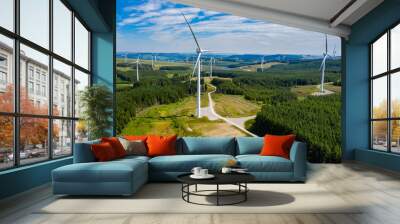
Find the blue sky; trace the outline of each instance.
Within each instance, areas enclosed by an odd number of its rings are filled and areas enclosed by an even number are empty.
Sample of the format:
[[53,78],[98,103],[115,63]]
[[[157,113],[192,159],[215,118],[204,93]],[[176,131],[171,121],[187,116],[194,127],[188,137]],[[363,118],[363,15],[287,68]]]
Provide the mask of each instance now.
[[[195,52],[194,42],[189,30],[180,12],[184,12],[191,24],[202,48],[219,53],[244,53],[267,54],[304,54],[321,55],[324,48],[324,34],[312,32],[262,21],[245,18],[224,13],[205,10],[179,4],[163,0],[117,0],[117,50],[133,52]],[[333,51],[335,45],[337,54],[340,55],[340,38],[328,35],[329,51]]]

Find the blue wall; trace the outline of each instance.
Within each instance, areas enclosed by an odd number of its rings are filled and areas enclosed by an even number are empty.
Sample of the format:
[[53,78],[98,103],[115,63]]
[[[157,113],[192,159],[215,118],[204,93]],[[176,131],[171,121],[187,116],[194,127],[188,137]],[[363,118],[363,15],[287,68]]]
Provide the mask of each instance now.
[[[343,113],[342,119],[344,120],[343,125],[343,158],[350,160],[354,159],[375,165],[390,169],[394,168],[390,161],[385,163],[387,156],[382,156],[377,152],[368,150],[370,138],[369,111],[369,51],[369,43],[394,24],[400,21],[400,0],[385,0],[384,2],[353,25],[350,37],[344,44],[345,52],[344,62],[343,87],[344,92]],[[378,163],[374,160],[383,160]],[[365,150],[360,152],[357,150]]]
[[[114,93],[114,73],[115,27],[115,0],[109,0],[105,1],[99,0],[89,0],[85,1],[79,0],[66,0],[80,16],[92,31],[92,53],[92,70],[93,74],[92,79],[93,83],[99,83],[107,85]],[[0,172],[0,199],[16,194],[47,183],[51,180],[51,171],[56,168],[62,166],[72,163],[72,157],[26,166]],[[113,127],[110,127],[110,132],[113,132]]]
[[[114,59],[115,61],[114,54],[114,37],[113,33],[92,33],[92,69],[93,75],[92,80],[94,84],[101,84],[109,87],[112,92],[115,93],[114,76]],[[115,135],[114,124],[109,131],[111,135]],[[115,112],[112,118],[109,118],[114,120]],[[113,103],[115,105],[115,99]]]

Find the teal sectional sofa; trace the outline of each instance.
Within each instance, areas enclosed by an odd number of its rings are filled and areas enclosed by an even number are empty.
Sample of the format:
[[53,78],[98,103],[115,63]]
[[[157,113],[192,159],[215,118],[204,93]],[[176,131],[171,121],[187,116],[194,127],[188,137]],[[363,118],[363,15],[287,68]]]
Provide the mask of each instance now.
[[96,162],[90,146],[98,141],[75,144],[74,159],[75,163],[52,170],[52,184],[54,194],[81,195],[132,195],[142,186],[149,181],[155,182],[176,181],[176,177],[181,174],[190,172],[193,167],[199,166],[208,169],[212,172],[218,172],[230,160],[236,160],[241,167],[246,169],[256,177],[256,181],[263,182],[306,182],[306,144],[295,141],[290,152],[290,159],[272,156],[258,156],[263,145],[263,138],[259,137],[182,137],[177,140],[177,155],[152,157],[140,156],[129,156],[121,159],[105,162]]

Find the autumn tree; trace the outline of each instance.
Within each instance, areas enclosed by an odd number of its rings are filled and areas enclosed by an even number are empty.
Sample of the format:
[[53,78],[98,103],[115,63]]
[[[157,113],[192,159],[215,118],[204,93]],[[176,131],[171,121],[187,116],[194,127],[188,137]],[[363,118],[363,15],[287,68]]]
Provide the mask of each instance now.
[[[20,119],[20,148],[24,149],[26,145],[35,145],[40,144],[44,145],[47,143],[49,127],[48,126],[48,118],[38,118],[26,117],[22,116]],[[20,107],[21,113],[26,114],[35,114],[46,115],[48,112],[48,108],[47,104],[34,105],[33,101],[30,100],[29,96],[24,87],[20,87]],[[13,145],[13,118],[10,116],[0,116],[0,123],[1,127],[0,132],[0,147],[12,149]],[[14,103],[14,99],[13,95],[14,90],[13,85],[8,85],[5,92],[0,94],[0,110],[4,112],[13,112]],[[59,129],[56,125],[53,129],[53,138],[58,136]]]

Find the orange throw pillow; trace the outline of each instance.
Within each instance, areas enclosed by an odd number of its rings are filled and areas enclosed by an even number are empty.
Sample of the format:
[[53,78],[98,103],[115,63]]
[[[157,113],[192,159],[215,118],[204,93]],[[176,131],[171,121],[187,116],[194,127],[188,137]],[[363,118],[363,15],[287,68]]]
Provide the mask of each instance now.
[[120,142],[118,138],[114,137],[103,137],[101,140],[101,142],[108,142],[112,147],[114,151],[117,158],[125,157],[126,155],[126,151],[123,146]]
[[176,155],[176,144],[177,136],[175,135],[173,136],[148,136],[146,141],[148,149],[148,156],[152,157],[166,155]]
[[270,135],[265,135],[264,138],[264,144],[262,149],[260,155],[265,156],[278,156],[283,157],[287,159],[289,159],[290,155],[290,149],[296,137],[295,135],[286,135],[282,136]]
[[115,154],[115,152],[111,144],[107,142],[103,142],[98,144],[93,144],[91,145],[91,149],[97,161],[101,162],[113,160],[117,158],[117,157]]

